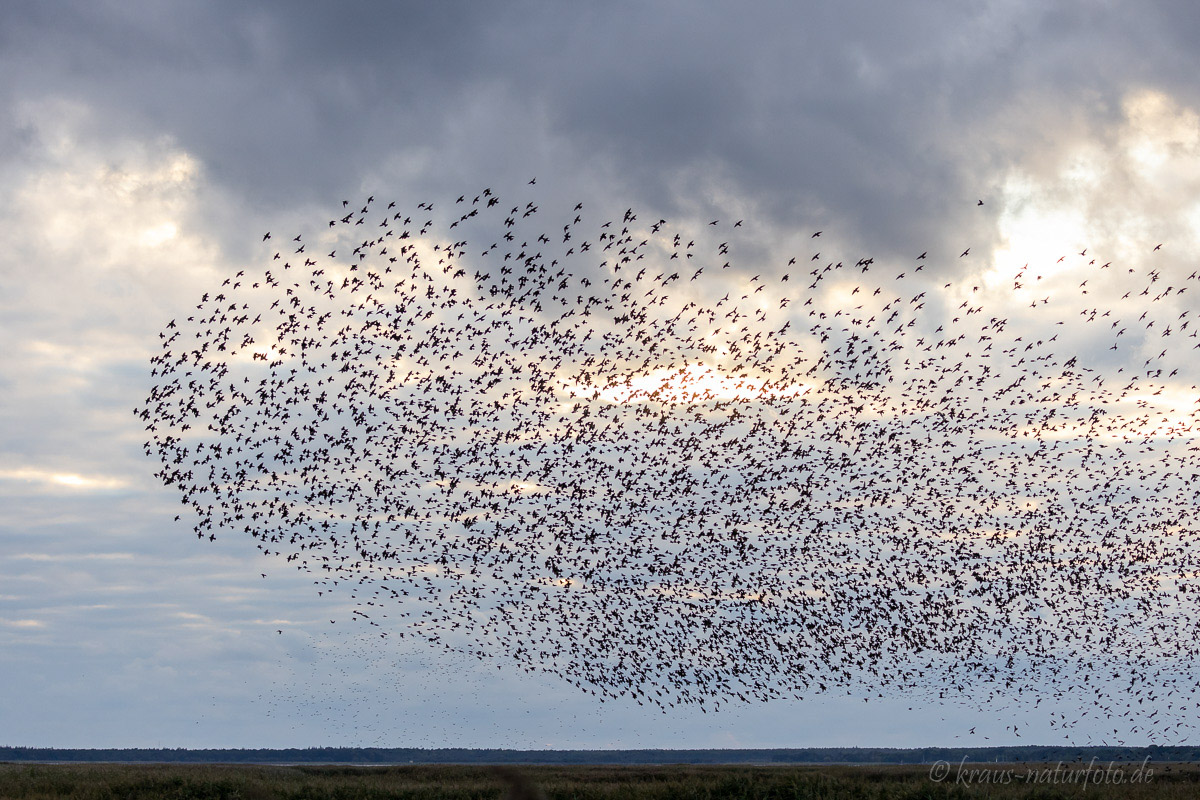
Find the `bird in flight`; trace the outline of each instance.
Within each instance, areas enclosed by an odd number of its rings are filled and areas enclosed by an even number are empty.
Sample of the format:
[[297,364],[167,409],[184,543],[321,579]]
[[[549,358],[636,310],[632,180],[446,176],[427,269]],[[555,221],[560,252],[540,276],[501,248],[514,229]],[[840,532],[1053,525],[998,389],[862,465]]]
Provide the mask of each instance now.
[[753,234],[771,228],[767,219],[729,228],[626,211],[594,219],[577,204],[509,200],[489,189],[448,194],[455,202],[368,201],[325,231],[331,250],[279,269],[269,261],[209,291],[160,333],[147,399],[137,410],[160,481],[178,493],[198,540],[247,535],[262,555],[312,577],[319,597],[342,598],[353,611],[329,620],[461,652],[553,675],[587,692],[667,708],[806,697],[833,691],[969,698],[1069,693],[1082,684],[1109,711],[1139,692],[1184,717],[1198,700],[1190,675],[1200,647],[1183,626],[1196,615],[1196,405],[1158,405],[1195,384],[1191,278],[1172,265],[1106,271],[1081,260],[1079,280],[1002,308],[985,307],[981,281],[946,284],[934,258],[915,270],[873,254],[818,253],[801,275],[794,256],[739,265],[737,252],[770,252]]

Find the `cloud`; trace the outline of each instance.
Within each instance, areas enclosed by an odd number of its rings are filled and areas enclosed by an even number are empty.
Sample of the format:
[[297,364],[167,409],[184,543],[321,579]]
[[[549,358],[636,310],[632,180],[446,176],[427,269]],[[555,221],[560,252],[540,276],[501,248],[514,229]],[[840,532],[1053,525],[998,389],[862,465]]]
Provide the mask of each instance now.
[[36,483],[55,488],[64,488],[70,490],[90,491],[118,489],[126,487],[128,482],[119,478],[103,477],[89,477],[67,472],[55,472],[48,470],[25,467],[25,468],[0,470],[0,481],[16,481]]

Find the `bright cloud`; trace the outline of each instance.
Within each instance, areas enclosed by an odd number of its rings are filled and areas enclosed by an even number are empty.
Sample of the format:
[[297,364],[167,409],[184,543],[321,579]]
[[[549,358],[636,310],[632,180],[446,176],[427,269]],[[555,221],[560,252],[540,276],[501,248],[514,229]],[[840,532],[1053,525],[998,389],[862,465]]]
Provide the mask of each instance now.
[[73,490],[86,491],[121,490],[129,485],[128,480],[110,476],[86,476],[71,472],[60,472],[52,470],[29,467],[0,470],[0,481],[17,481]]

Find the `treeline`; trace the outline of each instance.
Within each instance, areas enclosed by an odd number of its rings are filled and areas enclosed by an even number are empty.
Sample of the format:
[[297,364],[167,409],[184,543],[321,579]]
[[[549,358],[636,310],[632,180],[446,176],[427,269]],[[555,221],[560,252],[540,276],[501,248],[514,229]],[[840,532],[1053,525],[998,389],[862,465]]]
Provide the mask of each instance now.
[[0,762],[133,762],[261,764],[537,764],[556,765],[723,764],[927,764],[937,762],[1078,762],[1140,762],[1148,757],[1155,762],[1200,762],[1200,746],[1111,747],[1017,746],[966,748],[857,748],[633,750],[555,750],[364,748],[219,749],[145,748],[113,749],[76,749],[17,747],[0,747]]

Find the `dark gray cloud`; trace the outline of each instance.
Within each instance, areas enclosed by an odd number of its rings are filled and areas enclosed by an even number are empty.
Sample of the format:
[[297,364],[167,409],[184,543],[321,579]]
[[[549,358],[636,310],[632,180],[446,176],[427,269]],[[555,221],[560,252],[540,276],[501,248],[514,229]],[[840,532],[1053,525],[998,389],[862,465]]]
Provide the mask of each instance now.
[[[8,5],[3,27],[9,95],[64,94],[104,110],[96,125],[167,134],[204,161],[214,178],[263,203],[282,204],[301,195],[324,199],[369,178],[395,153],[423,153],[427,158],[415,192],[457,186],[482,172],[511,180],[544,166],[561,171],[602,158],[633,201],[673,207],[666,178],[679,170],[716,169],[739,190],[767,198],[766,209],[779,221],[813,205],[840,210],[864,236],[904,238],[906,218],[896,208],[919,202],[937,221],[964,199],[984,192],[995,131],[1010,124],[1024,92],[1041,92],[1066,103],[1092,93],[1111,106],[1131,81],[1191,90],[1196,54],[1185,42],[1192,15],[1178,5],[1059,6],[1011,3],[983,8],[951,3],[885,4],[863,2],[808,8],[780,2],[742,6],[617,3],[581,10],[555,3],[266,4],[61,3]],[[557,157],[545,151],[547,135],[562,143]],[[495,138],[503,141],[503,159],[496,159]]]
[[[203,160],[215,178],[269,204],[302,195],[323,198],[371,176],[388,157],[404,151],[429,154],[417,191],[453,185],[481,171],[512,179],[542,166],[567,169],[571,163],[603,158],[636,201],[672,206],[663,176],[687,169],[717,169],[740,190],[770,197],[770,209],[780,221],[800,207],[854,208],[856,228],[903,235],[896,206],[921,201],[935,218],[982,189],[992,146],[987,128],[1009,124],[999,112],[1034,90],[1066,102],[1092,92],[1111,105],[1131,81],[1185,87],[1196,57],[1184,43],[1190,16],[1179,5],[1045,8],[1040,4],[999,4],[984,9],[952,3],[890,4],[857,3],[810,8],[777,2],[753,5],[612,4],[583,10],[551,3],[326,4],[284,3],[249,8],[241,4],[82,3],[9,6],[4,26],[9,96],[31,92],[71,96],[105,110],[97,125],[166,133]],[[557,164],[544,149],[547,134],[564,143]],[[502,167],[491,157],[497,133],[506,145]],[[964,165],[960,153],[973,146],[978,157]]]

